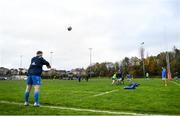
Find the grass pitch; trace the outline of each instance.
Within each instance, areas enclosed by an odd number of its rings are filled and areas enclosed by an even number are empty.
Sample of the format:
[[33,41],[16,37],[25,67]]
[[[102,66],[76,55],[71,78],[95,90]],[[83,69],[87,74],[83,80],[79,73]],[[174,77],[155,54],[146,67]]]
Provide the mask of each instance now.
[[[142,84],[134,90],[125,90],[122,88],[130,83],[126,82],[125,81],[125,85],[121,85],[117,86],[115,85],[111,85],[111,79],[107,79],[103,78],[104,79],[92,79],[88,82],[83,81],[80,83],[74,80],[73,81],[67,80],[42,80],[42,83],[40,95],[40,102],[42,106],[47,106],[49,107],[42,107],[36,108],[32,106],[26,107],[22,105],[24,102],[24,92],[26,84],[25,81],[0,81],[0,114],[3,115],[13,115],[11,114],[26,115],[39,114],[43,115],[54,114],[67,115],[78,114],[89,115],[87,114],[94,115],[102,114],[107,115],[111,115],[111,112],[128,112],[130,116],[132,111],[134,113],[149,114],[163,114],[174,115],[172,114],[180,115],[180,80],[173,82],[169,81],[167,87],[164,86],[160,78],[152,79],[148,80],[140,79],[134,79],[133,81]],[[33,90],[30,96],[30,103],[33,104]],[[60,109],[56,108],[50,108],[51,107],[48,106],[64,107]],[[95,112],[98,111],[110,111],[109,113],[105,112]],[[88,111],[82,109],[89,109],[95,111]],[[79,110],[73,110],[69,108],[81,109]],[[3,101],[7,102],[9,103],[3,103]],[[12,104],[16,102],[18,104]],[[68,109],[62,109],[66,107]]]

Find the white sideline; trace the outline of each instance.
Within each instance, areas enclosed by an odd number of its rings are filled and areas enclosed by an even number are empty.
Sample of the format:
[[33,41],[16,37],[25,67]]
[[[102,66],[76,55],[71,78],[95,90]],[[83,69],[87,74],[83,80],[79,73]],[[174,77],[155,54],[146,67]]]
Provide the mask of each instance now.
[[173,83],[179,86],[180,86],[180,84],[174,81],[170,81]]
[[95,97],[100,96],[111,93],[119,90],[117,88],[116,90],[108,91],[94,95],[92,96]]
[[[83,112],[81,111],[87,112],[102,113],[112,114],[121,115],[135,115],[140,116],[140,115],[144,116],[145,114],[132,113],[128,112],[119,112],[111,111],[99,110],[87,109],[73,108],[67,107],[55,106],[41,105],[43,106],[39,106],[41,107],[55,109],[67,110],[78,111]],[[14,102],[4,101],[0,101],[0,103],[4,104],[8,104],[21,105],[25,105],[22,103]],[[32,104],[31,105],[32,107]]]

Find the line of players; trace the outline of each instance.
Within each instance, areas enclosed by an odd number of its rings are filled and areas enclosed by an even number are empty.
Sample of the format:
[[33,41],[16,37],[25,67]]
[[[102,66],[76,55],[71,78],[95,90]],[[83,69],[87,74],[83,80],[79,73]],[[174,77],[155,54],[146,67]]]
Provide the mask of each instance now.
[[[123,74],[121,70],[117,70],[119,71],[115,73],[114,74],[112,78],[112,85],[117,84],[115,85],[124,84],[124,78]],[[162,73],[161,71],[162,77],[162,79],[165,86],[167,86],[167,72],[166,68],[162,67]],[[133,75],[132,75],[129,73],[128,72],[126,76],[128,81],[131,82],[133,79]],[[149,74],[147,71],[145,75],[147,81],[148,79],[149,81]],[[176,77],[177,79],[177,76]]]
[[[117,84],[115,85],[124,84],[124,78],[123,74],[121,70],[117,70],[119,71],[115,73],[114,74],[112,78],[112,85]],[[133,78],[133,77],[134,76],[129,73],[127,73],[127,80],[131,82]]]

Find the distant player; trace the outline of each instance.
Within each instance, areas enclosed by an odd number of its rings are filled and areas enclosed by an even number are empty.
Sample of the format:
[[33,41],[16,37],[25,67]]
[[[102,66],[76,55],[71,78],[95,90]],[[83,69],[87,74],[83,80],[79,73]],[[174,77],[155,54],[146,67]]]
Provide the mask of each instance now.
[[127,80],[131,82],[133,77],[132,76],[132,75],[128,73],[127,76]]
[[175,71],[173,80],[177,80],[179,77],[179,75],[177,71],[176,73]]
[[150,73],[146,72],[146,79],[149,80],[149,74]]
[[117,73],[115,73],[112,78],[112,85],[117,83]]
[[87,75],[85,79],[86,79],[86,82],[88,82],[90,77],[91,77],[91,74],[90,74],[88,75]]
[[123,71],[119,70],[116,76],[117,76],[117,84],[121,84],[120,83],[124,84],[124,79],[122,73],[122,72]]
[[163,66],[162,68],[162,80],[164,81],[164,85],[167,86],[167,80],[166,82],[167,72],[166,70]]
[[81,74],[79,72],[77,76],[78,82],[81,82]]
[[29,105],[28,101],[30,92],[33,84],[34,86],[34,106],[38,107],[40,106],[39,101],[39,91],[41,82],[41,78],[42,68],[44,64],[45,66],[46,64],[47,68],[51,68],[50,64],[41,56],[43,56],[43,52],[42,51],[38,51],[35,57],[34,56],[31,60],[30,68],[29,66],[28,72],[27,85],[25,93],[25,104],[23,105],[27,106]]

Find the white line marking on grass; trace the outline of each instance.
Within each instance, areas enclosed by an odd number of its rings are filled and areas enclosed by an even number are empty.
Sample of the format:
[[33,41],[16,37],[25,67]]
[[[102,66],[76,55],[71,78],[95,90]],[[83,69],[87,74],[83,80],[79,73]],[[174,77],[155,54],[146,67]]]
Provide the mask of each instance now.
[[114,92],[118,91],[118,89],[110,91],[103,92],[92,96],[95,97],[100,96]]
[[173,83],[179,86],[180,86],[180,84],[174,81],[170,81]]
[[[54,106],[43,105],[39,107],[47,108],[56,109],[65,110],[69,110],[83,112],[87,112],[102,113],[112,114],[121,115],[127,115],[142,116],[148,116],[146,115],[151,116],[167,116],[165,115],[150,114],[144,114],[129,112],[121,112],[111,111],[101,110],[87,109],[76,108],[68,107]],[[5,101],[0,101],[0,103],[4,104],[8,104],[13,105],[11,104],[16,105],[25,105],[22,103],[15,102]],[[33,104],[30,104],[30,106],[33,106]],[[26,107],[28,106],[23,106]]]
[[[69,110],[83,112],[81,111],[87,112],[102,113],[112,114],[127,115],[139,115],[137,116],[142,115],[144,114],[132,113],[128,112],[130,113],[126,112],[118,112],[112,111],[98,110],[88,109],[74,108],[67,107],[55,106],[41,105],[43,106],[39,106],[41,107],[54,109]],[[0,101],[0,103],[6,104],[21,105],[25,105],[22,103],[13,102],[5,101]],[[33,106],[31,103],[30,106]]]

